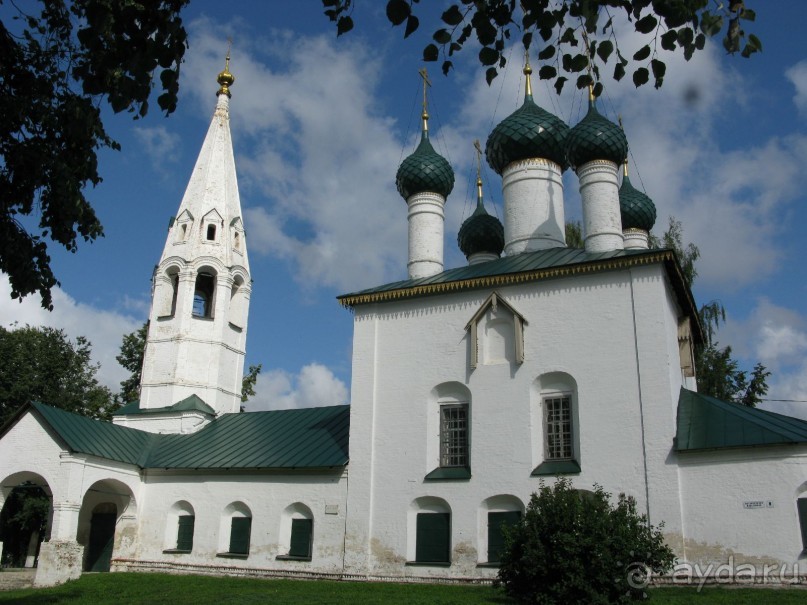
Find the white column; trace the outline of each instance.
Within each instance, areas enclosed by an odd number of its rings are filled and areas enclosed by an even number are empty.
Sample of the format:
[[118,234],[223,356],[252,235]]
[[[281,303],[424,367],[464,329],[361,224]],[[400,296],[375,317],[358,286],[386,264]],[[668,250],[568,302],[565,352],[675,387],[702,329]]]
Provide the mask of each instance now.
[[562,173],[560,166],[552,161],[537,158],[513,162],[506,167],[502,174],[502,187],[504,207],[504,221],[505,255],[510,255],[565,245],[565,230]]
[[619,166],[613,162],[602,160],[596,160],[587,163],[577,169],[582,205],[585,251],[590,252],[602,252],[624,249],[618,191],[618,176]]
[[428,192],[422,192],[410,196],[407,201],[408,209],[409,237],[409,258],[407,266],[410,279],[414,279],[434,275],[443,271],[444,197],[436,193]]

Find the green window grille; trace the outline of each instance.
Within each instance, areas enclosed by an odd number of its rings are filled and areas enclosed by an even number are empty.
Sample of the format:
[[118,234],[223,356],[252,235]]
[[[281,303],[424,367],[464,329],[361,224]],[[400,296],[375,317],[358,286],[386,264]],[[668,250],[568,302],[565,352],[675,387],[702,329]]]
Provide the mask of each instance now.
[[441,452],[440,467],[469,467],[468,438],[468,404],[453,404],[451,405],[442,405],[440,409],[441,417],[440,448]]
[[509,511],[505,512],[492,512],[488,513],[488,544],[487,559],[489,563],[499,563],[504,546],[504,533],[503,528],[515,525],[520,521],[521,515],[520,511]]
[[797,500],[797,507],[799,520],[800,524],[802,541],[804,550],[807,551],[807,497],[802,497]]
[[313,519],[304,519],[297,518],[292,519],[289,557],[311,558],[312,549]]
[[191,551],[193,546],[193,540],[195,520],[195,516],[191,515],[182,515],[178,517],[178,528],[176,549],[178,550]]
[[571,399],[568,395],[560,397],[544,398],[546,441],[546,460],[568,460],[574,458],[572,440]]
[[451,522],[450,513],[417,513],[416,540],[416,563],[450,563],[450,540]]
[[249,552],[251,525],[251,517],[234,517],[231,521],[231,533],[230,538],[229,553],[236,554],[248,554]]

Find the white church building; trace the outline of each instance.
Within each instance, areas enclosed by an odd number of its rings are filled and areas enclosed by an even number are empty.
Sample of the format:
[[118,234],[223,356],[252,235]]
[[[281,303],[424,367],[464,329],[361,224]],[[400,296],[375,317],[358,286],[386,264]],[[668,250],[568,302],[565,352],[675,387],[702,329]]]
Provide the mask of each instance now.
[[[477,210],[463,223],[457,240],[469,264],[444,269],[444,205],[455,183],[452,168],[430,145],[425,103],[421,143],[398,169],[396,185],[409,210],[408,279],[338,297],[352,313],[354,328],[350,406],[239,413],[251,286],[250,270],[229,125],[231,73],[222,71],[214,115],[155,273],[140,400],[117,411],[113,423],[91,420],[39,402],[22,408],[0,431],[0,505],[18,485],[40,485],[51,498],[52,511],[38,555],[36,585],[58,584],[89,570],[133,570],[274,576],[412,580],[485,580],[496,576],[503,525],[519,518],[539,484],[568,476],[576,488],[630,494],[684,563],[780,565],[790,573],[807,564],[807,422],[698,395],[692,351],[702,338],[696,307],[673,251],[647,247],[656,212],[651,200],[633,187],[622,169],[628,145],[622,130],[598,113],[592,99],[587,117],[572,128],[533,102],[527,65],[524,104],[492,130],[485,149],[487,162],[502,178],[503,224],[485,211],[479,178]],[[584,248],[566,247],[562,174],[569,166],[577,173],[582,201]]]

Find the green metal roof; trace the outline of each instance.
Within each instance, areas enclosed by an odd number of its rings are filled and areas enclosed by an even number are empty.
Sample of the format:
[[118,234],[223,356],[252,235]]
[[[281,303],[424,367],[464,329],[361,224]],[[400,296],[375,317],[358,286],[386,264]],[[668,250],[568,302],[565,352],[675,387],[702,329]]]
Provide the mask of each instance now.
[[31,406],[42,419],[61,439],[69,450],[136,465],[142,466],[148,451],[153,445],[159,435],[120,426],[107,422],[92,419],[39,403],[32,403]]
[[144,409],[139,407],[139,402],[135,401],[120,408],[113,413],[113,416],[150,414],[165,414],[189,411],[198,411],[215,417],[215,411],[198,396],[194,394],[171,406],[159,408],[148,408]]
[[526,252],[482,263],[450,269],[432,276],[394,282],[337,297],[342,305],[350,308],[363,304],[375,303],[482,288],[489,288],[612,270],[626,269],[635,266],[663,263],[684,314],[691,317],[695,342],[702,342],[702,331],[693,297],[683,278],[675,253],[669,249],[637,250],[619,250],[597,253],[587,252],[583,249],[563,247],[557,247],[531,252]]
[[[189,435],[156,434],[88,418],[35,402],[30,407],[61,440],[70,451],[136,465],[143,468],[188,469],[296,469],[341,467],[348,463],[349,405],[247,413],[224,414],[197,432]],[[28,410],[25,405],[15,418]]]
[[698,450],[795,444],[807,444],[807,421],[767,411],[727,402],[682,388],[679,397],[677,417],[677,433],[675,439],[675,449],[680,452]]

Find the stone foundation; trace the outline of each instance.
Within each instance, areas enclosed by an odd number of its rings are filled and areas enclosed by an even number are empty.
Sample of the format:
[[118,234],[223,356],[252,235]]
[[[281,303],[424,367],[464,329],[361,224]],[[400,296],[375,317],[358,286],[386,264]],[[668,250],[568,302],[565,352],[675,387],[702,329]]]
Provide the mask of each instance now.
[[41,587],[58,585],[81,576],[83,564],[84,546],[72,541],[51,541],[42,543],[39,556],[37,572],[34,581],[34,586]]

